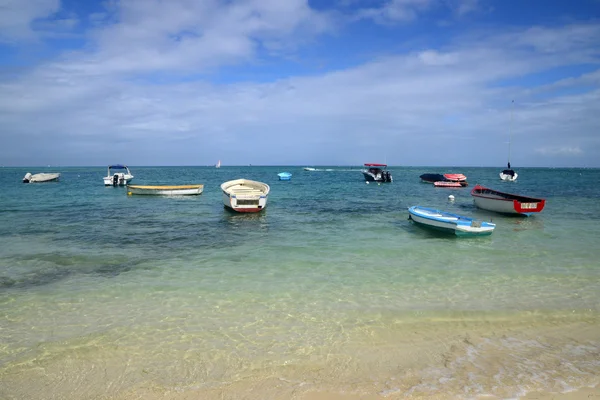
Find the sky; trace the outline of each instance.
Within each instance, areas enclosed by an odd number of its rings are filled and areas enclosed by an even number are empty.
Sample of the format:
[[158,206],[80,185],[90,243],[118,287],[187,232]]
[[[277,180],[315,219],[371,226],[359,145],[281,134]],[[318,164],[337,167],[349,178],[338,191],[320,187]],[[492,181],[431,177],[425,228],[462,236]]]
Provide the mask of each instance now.
[[220,159],[223,165],[358,165],[371,162],[400,166],[505,166],[509,157],[513,167],[600,167],[600,0],[86,0],[0,0],[0,166],[103,166],[116,163],[138,166],[214,165]]

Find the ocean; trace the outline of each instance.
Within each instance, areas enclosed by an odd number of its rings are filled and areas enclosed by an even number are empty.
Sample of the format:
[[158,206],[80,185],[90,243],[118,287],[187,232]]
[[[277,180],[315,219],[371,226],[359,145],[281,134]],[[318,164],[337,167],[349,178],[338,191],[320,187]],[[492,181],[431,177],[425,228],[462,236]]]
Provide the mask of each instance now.
[[[0,168],[0,399],[305,399],[316,393],[392,399],[431,398],[517,398],[533,392],[568,392],[600,383],[600,169],[517,168],[517,182],[502,182],[498,176],[501,168],[390,167],[394,183],[366,184],[358,167],[317,167],[318,171],[304,171],[302,166],[211,167],[130,167],[136,184],[204,184],[203,195],[180,197],[128,196],[124,187],[103,187],[107,167]],[[492,221],[498,225],[491,237],[459,238],[423,229],[408,220],[408,206],[427,206]],[[509,217],[475,208],[469,192],[476,183],[504,191],[547,199],[545,210],[530,217]],[[220,183],[239,178],[259,180],[272,186],[265,211],[257,214],[234,214],[223,207]],[[420,182],[419,175],[426,173],[465,173],[469,188],[439,188]],[[25,172],[61,172],[59,183],[21,184]],[[278,181],[277,172],[292,172],[291,181]]]

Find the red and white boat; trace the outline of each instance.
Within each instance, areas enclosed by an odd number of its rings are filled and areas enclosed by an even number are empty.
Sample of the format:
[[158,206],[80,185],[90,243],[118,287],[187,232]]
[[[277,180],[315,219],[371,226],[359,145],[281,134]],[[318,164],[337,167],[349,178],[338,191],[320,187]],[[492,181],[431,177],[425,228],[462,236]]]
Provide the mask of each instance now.
[[435,187],[459,187],[457,188],[469,186],[467,185],[469,184],[465,181],[437,181],[433,183]]
[[507,193],[484,187],[480,185],[476,185],[471,192],[474,202],[477,207],[485,210],[508,214],[515,214],[527,216],[542,211],[545,205],[545,199],[536,198],[514,194]]
[[463,174],[443,174],[444,178],[448,181],[455,182],[462,182],[467,180],[466,176]]

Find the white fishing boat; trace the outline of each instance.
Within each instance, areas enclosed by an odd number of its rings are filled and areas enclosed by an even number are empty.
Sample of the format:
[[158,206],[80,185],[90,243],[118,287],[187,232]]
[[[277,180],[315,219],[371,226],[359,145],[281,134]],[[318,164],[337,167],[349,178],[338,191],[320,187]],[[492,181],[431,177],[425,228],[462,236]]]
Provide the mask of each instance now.
[[[117,164],[108,166],[108,172],[107,176],[103,178],[105,186],[126,186],[134,177],[131,173],[128,167],[124,165]],[[112,172],[116,170],[125,172]]]
[[361,171],[364,177],[366,182],[392,182],[393,178],[391,174],[387,169],[387,164],[373,163],[364,163],[365,168]]
[[499,173],[500,178],[504,181],[515,181],[518,177],[518,173],[511,168],[510,160],[511,152],[512,127],[513,121],[513,117],[514,101],[513,99],[512,104],[510,122],[509,132],[508,151],[508,158],[507,169],[505,169]]
[[457,236],[483,236],[492,234],[496,226],[494,223],[476,220],[472,218],[452,213],[430,208],[417,206],[413,206],[408,209],[410,219],[416,223],[428,228],[455,234]]
[[476,185],[471,192],[475,205],[479,208],[490,211],[506,214],[517,214],[527,216],[542,211],[545,205],[545,199],[531,197],[502,192],[479,185]]
[[60,177],[60,173],[44,173],[32,174],[28,172],[24,177],[23,179],[23,183],[34,183],[53,182],[58,181]]
[[187,185],[127,185],[127,195],[150,195],[169,196],[200,195],[203,191],[203,184],[191,184]]
[[267,204],[267,198],[270,191],[269,185],[256,181],[244,179],[238,179],[225,182],[221,186],[224,206],[237,212],[258,212],[264,209]]

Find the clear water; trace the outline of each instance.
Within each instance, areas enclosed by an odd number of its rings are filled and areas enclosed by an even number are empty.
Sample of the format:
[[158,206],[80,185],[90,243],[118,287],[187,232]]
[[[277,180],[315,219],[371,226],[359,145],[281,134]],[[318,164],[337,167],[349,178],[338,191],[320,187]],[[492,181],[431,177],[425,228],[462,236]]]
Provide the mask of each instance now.
[[[478,396],[515,397],[533,390],[564,391],[598,383],[600,372],[600,246],[600,169],[518,169],[518,182],[501,182],[496,168],[392,168],[393,184],[365,184],[359,167],[321,167],[330,171],[303,171],[301,167],[132,167],[135,184],[205,184],[203,195],[176,198],[127,196],[125,189],[102,186],[106,168],[54,168],[63,175],[59,183],[21,184],[25,172],[47,172],[42,169],[1,168],[0,177],[0,399],[189,398],[287,398],[318,390],[402,398],[441,396],[466,399]],[[428,206],[496,222],[494,235],[480,238],[458,238],[424,230],[407,219],[408,206]],[[502,216],[474,208],[469,191],[476,182],[500,190],[548,199],[543,213],[528,218]],[[259,214],[234,214],[223,208],[220,183],[242,177],[271,184],[267,209]],[[468,176],[468,188],[438,188],[420,182],[419,175],[428,172],[460,172]],[[292,181],[278,181],[277,172],[292,172]]]

